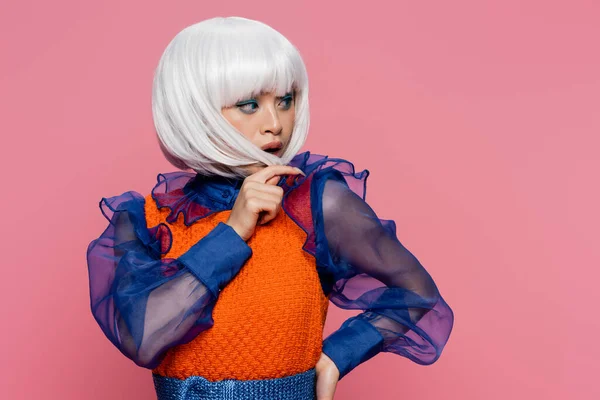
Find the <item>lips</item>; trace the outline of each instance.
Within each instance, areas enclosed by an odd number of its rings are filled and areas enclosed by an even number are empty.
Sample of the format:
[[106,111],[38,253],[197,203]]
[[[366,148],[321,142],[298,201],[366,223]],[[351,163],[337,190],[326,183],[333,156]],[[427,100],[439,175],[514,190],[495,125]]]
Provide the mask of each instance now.
[[267,151],[271,153],[275,153],[276,152],[282,148],[282,142],[278,141],[272,141],[261,147],[262,150]]

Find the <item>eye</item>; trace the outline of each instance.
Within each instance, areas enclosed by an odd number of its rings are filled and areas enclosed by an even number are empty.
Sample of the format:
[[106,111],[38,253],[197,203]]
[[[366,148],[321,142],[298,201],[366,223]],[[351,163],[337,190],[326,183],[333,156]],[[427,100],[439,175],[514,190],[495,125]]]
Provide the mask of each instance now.
[[290,108],[292,104],[293,100],[293,96],[290,94],[291,95],[287,95],[283,98],[282,99],[281,103],[285,104],[284,105],[284,109],[286,110]]
[[[249,114],[253,113],[256,108],[258,108],[258,103],[254,100],[247,100],[249,101],[245,101],[237,103],[236,102],[236,107],[237,107],[243,112],[247,114]],[[255,106],[256,107],[251,107],[251,106]]]

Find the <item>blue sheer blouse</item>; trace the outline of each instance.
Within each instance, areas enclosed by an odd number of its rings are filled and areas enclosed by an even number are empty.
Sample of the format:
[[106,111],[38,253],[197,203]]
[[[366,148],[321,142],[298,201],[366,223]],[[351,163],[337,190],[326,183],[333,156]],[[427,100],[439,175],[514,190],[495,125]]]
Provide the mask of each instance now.
[[[433,279],[412,253],[397,239],[395,221],[379,218],[365,200],[368,170],[356,173],[350,161],[306,152],[297,155],[289,164],[302,169],[306,175],[289,176],[278,183],[285,190],[281,208],[308,234],[302,250],[314,255],[323,290],[339,308],[363,311],[349,319],[323,341],[323,352],[331,358],[339,369],[341,379],[357,366],[380,352],[391,352],[423,365],[432,364],[439,358],[453,327],[453,312],[441,295]],[[209,233],[178,258],[165,258],[173,240],[167,223],[147,228],[144,212],[145,197],[136,192],[130,191],[111,198],[101,198],[100,208],[109,223],[105,231],[88,246],[87,253],[92,313],[106,336],[121,352],[140,366],[151,369],[159,365],[169,348],[190,341],[201,332],[213,326],[212,310],[221,290],[237,273],[253,252],[230,226],[221,222]],[[232,208],[243,182],[242,178],[209,177],[188,172],[173,172],[158,175],[158,182],[152,190],[152,197],[159,207],[169,207],[168,223],[175,222],[181,212],[187,226],[212,213]]]

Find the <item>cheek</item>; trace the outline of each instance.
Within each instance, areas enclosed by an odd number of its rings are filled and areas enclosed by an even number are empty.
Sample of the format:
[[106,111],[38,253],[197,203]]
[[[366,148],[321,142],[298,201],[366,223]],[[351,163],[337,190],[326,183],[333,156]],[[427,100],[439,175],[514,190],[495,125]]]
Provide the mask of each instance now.
[[253,127],[250,121],[248,121],[248,118],[244,118],[244,116],[239,116],[234,113],[222,112],[223,115],[228,122],[237,130],[242,134],[247,137],[251,136],[253,131]]
[[293,129],[295,122],[295,112],[291,112],[287,114],[284,116],[283,121],[284,128],[291,131]]

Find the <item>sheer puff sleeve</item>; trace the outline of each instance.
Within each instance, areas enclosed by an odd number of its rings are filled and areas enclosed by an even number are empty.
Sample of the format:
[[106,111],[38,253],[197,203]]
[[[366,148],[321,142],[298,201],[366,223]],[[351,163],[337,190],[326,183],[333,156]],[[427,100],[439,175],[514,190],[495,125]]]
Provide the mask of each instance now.
[[454,316],[451,309],[442,297],[432,278],[412,253],[401,244],[396,235],[395,221],[380,219],[363,198],[368,170],[360,174],[354,174],[353,164],[345,162],[324,170],[315,179],[313,191],[318,194],[316,225],[317,257],[319,263],[328,266],[332,284],[330,300],[340,308],[364,310],[363,312],[345,321],[339,329],[327,337],[323,343],[323,352],[333,360],[340,372],[340,379],[361,363],[383,351],[398,354],[422,365],[432,364],[439,358],[452,330]]
[[251,247],[228,225],[221,222],[186,252],[176,259],[163,257],[171,248],[172,236],[168,225],[162,223],[154,227],[148,228],[145,215],[145,198],[137,192],[131,191],[111,198],[103,198],[100,202],[100,208],[109,223],[105,231],[87,247],[87,256],[92,314],[106,336],[123,354],[140,366],[152,369],[160,364],[168,348],[189,342],[201,332],[213,326],[212,311],[220,290],[235,276],[252,253]]

